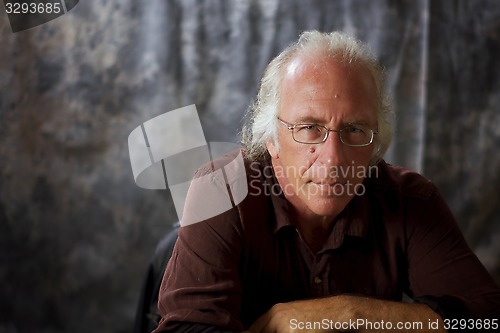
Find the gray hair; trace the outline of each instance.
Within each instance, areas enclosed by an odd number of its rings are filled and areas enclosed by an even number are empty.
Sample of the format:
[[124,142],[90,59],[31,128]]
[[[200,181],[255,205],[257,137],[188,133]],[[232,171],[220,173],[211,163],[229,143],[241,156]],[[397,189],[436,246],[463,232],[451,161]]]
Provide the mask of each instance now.
[[363,43],[344,33],[340,32],[323,33],[316,31],[307,31],[302,33],[297,41],[289,46],[280,54],[270,62],[263,74],[256,100],[250,107],[247,114],[247,121],[242,131],[242,144],[245,155],[253,161],[268,156],[266,142],[271,140],[279,147],[277,136],[278,123],[277,119],[280,99],[279,90],[283,70],[290,61],[300,55],[324,52],[329,56],[346,63],[360,64],[366,67],[373,77],[376,86],[378,133],[375,143],[376,147],[372,157],[371,164],[378,163],[387,149],[392,138],[392,111],[391,104],[384,90],[385,80],[384,70],[375,57]]

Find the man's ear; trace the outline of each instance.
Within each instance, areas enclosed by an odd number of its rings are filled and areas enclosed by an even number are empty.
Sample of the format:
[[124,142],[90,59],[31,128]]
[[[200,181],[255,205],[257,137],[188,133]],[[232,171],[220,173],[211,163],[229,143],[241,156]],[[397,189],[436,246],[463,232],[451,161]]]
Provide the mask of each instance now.
[[270,155],[273,159],[277,159],[279,158],[278,149],[274,141],[275,140],[269,140],[266,144],[267,149]]

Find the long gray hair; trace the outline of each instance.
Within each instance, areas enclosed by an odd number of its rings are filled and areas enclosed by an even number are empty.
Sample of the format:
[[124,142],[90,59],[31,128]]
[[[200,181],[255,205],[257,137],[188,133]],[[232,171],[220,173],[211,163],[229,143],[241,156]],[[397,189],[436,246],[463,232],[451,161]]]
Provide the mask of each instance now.
[[279,150],[279,145],[277,134],[278,123],[277,119],[280,99],[279,90],[283,69],[294,57],[305,54],[326,53],[326,55],[345,63],[361,64],[367,68],[372,75],[376,86],[378,133],[375,142],[376,146],[371,161],[372,165],[378,163],[387,149],[392,138],[392,130],[391,126],[392,116],[392,107],[384,90],[385,78],[384,70],[375,57],[363,43],[344,33],[340,32],[323,33],[316,31],[307,31],[302,33],[297,41],[289,46],[280,54],[270,62],[263,74],[256,100],[249,108],[247,116],[247,121],[242,131],[242,143],[246,156],[254,161],[267,156],[266,142],[272,140]]

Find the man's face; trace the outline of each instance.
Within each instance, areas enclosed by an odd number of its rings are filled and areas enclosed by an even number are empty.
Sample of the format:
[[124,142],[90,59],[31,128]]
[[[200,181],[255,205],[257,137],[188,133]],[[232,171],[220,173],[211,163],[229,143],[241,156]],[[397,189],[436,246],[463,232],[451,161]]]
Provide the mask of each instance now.
[[[278,131],[279,151],[272,141],[267,144],[277,178],[286,197],[301,215],[313,217],[318,216],[335,218],[355,195],[363,192],[362,183],[364,178],[368,173],[368,167],[374,148],[374,144],[364,147],[352,147],[341,143],[338,132],[330,132],[326,141],[319,144],[304,144],[293,141],[290,129],[280,123]],[[337,131],[349,124],[363,125],[375,131],[377,126],[375,85],[369,71],[360,65],[340,64],[333,59],[317,56],[315,57],[300,57],[293,60],[286,66],[280,90],[279,118],[289,124],[315,123]]]

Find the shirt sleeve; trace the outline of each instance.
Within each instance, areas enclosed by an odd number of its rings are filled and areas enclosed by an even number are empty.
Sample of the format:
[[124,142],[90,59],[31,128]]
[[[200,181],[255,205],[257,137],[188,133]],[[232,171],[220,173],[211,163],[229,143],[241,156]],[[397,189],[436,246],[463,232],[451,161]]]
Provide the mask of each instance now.
[[468,318],[487,318],[492,319],[500,317],[500,290],[492,278],[467,244],[453,215],[445,201],[435,186],[431,184],[431,193],[427,199],[407,199],[406,205],[408,217],[407,235],[408,267],[410,286],[410,291],[415,301],[427,304],[445,318],[455,319]]
[[[241,252],[241,233],[235,225],[234,221],[238,219],[237,209],[232,209],[222,214],[201,222],[186,226],[181,226],[179,230],[179,236],[172,255],[165,272],[159,294],[159,308],[162,318],[158,327],[154,332],[163,332],[178,326],[178,323],[198,323],[219,328],[222,332],[231,331],[242,331],[243,327],[240,321],[241,295],[241,285],[238,266]],[[185,332],[196,332],[191,329]],[[177,328],[174,332],[182,332]]]

